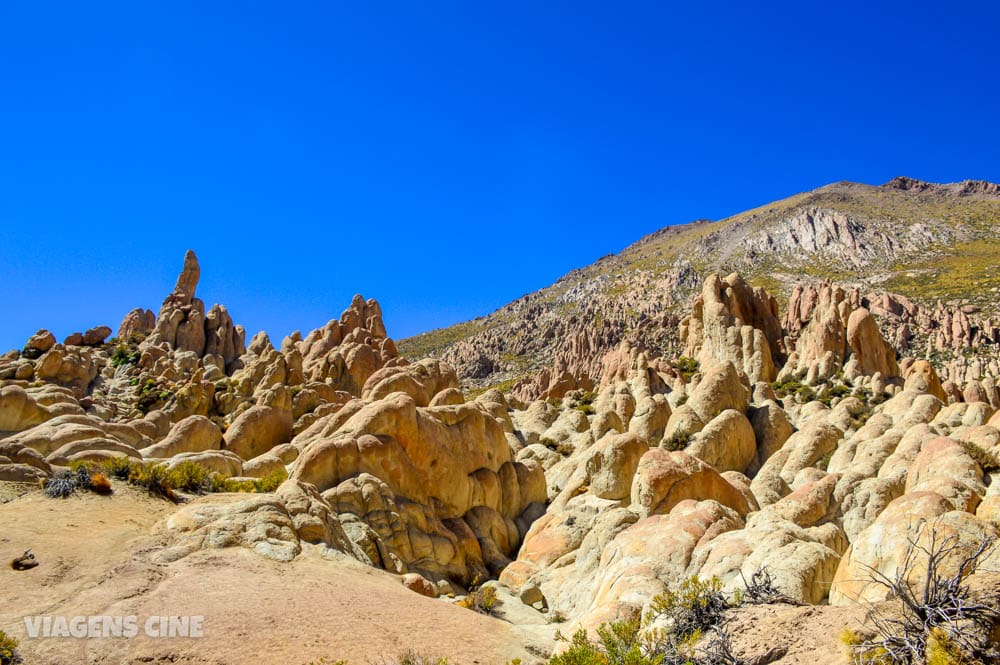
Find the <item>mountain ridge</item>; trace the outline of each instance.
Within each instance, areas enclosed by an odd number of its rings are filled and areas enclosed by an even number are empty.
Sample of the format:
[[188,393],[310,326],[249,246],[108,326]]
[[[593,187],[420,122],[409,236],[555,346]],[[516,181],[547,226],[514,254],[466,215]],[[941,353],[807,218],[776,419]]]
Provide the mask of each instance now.
[[[879,186],[841,180],[715,221],[701,220],[663,227],[586,266],[568,272],[553,283],[517,299],[487,315],[399,341],[400,353],[412,359],[435,356],[454,364],[467,387],[477,391],[492,386],[509,387],[518,380],[559,364],[572,364],[566,345],[585,351],[575,369],[595,374],[602,355],[625,339],[664,356],[680,352],[675,326],[706,274],[740,272],[751,286],[764,286],[784,307],[797,283],[838,282],[875,296],[886,293],[902,296],[929,309],[941,304],[982,316],[984,328],[998,313],[995,296],[1000,290],[1000,282],[989,269],[1000,261],[997,226],[1000,217],[1000,185],[980,179],[940,184],[899,176]],[[543,343],[529,339],[541,323]],[[936,348],[946,362],[953,359],[945,348]]]

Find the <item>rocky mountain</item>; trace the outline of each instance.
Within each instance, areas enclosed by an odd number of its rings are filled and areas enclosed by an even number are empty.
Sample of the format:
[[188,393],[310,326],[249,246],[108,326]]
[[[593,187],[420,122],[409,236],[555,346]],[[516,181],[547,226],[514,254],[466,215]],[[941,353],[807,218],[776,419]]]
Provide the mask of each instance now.
[[[901,662],[932,662],[933,649],[965,654],[950,662],[996,662],[1000,616],[974,607],[996,607],[1000,594],[1000,404],[998,333],[987,301],[930,301],[875,289],[868,271],[885,264],[890,280],[917,270],[920,238],[936,238],[937,288],[944,288],[949,257],[965,243],[988,249],[996,245],[988,219],[1000,201],[995,186],[979,183],[936,186],[901,180],[882,188],[838,185],[724,222],[667,229],[459,331],[440,358],[407,359],[388,335],[378,302],[357,295],[340,316],[306,335],[294,333],[275,346],[264,332],[248,337],[225,308],[197,298],[200,265],[191,251],[157,315],[142,307],[126,314],[116,337],[103,325],[58,341],[44,329],[0,359],[0,548],[13,563],[0,583],[0,624],[29,662],[325,663],[393,658],[406,646],[457,663],[609,663],[579,656],[604,634],[637,640],[640,628],[659,638],[635,663],[873,662],[897,624],[876,621],[908,610],[900,595],[942,597],[930,619],[923,608],[900,643]],[[207,639],[31,639],[23,616],[159,614],[204,615]],[[856,272],[851,284],[804,280],[774,294],[757,281],[785,273],[753,273],[756,260],[804,261],[793,252],[831,253],[830,264]],[[914,235],[890,231],[906,201],[966,216],[918,222]],[[465,390],[446,356],[485,383],[512,365],[527,373],[506,389]],[[840,198],[850,202],[884,200],[882,217],[817,205]],[[763,248],[746,274],[711,272],[711,261],[730,269],[755,245]],[[698,613],[698,623],[682,634],[680,611]],[[391,663],[439,662],[410,654]],[[849,653],[836,639],[847,628]]]
[[[590,266],[569,273],[554,284],[519,299],[485,317],[401,341],[400,350],[407,358],[438,357],[454,366],[465,385],[474,390],[497,385],[529,400],[547,393],[549,387],[585,387],[600,376],[602,357],[624,340],[657,356],[678,356],[684,351],[678,325],[707,274],[739,272],[749,286],[764,286],[783,308],[789,304],[793,311],[812,301],[824,280],[852,288],[852,300],[865,302],[900,355],[916,350],[929,357],[942,376],[959,382],[983,376],[981,362],[996,363],[1000,306],[1000,185],[979,181],[940,185],[899,177],[879,187],[842,181],[721,220],[667,227]],[[793,332],[800,324],[790,319],[785,323]]]

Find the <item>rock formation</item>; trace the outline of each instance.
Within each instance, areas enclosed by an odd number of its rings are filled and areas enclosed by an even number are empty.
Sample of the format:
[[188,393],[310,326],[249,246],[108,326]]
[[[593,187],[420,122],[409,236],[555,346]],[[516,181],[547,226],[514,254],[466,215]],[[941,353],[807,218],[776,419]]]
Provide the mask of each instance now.
[[[648,325],[680,335],[672,355],[662,355],[640,335],[621,334],[626,316],[596,330],[582,319],[553,322],[540,317],[529,335],[565,335],[542,372],[470,398],[456,369],[445,359],[406,360],[386,332],[378,302],[357,295],[339,317],[305,335],[293,332],[276,347],[264,332],[248,340],[221,305],[207,310],[195,294],[200,268],[192,252],[157,318],[138,308],[124,318],[117,341],[104,342],[110,329],[98,326],[60,344],[44,329],[0,359],[0,482],[40,483],[78,464],[130,459],[175,470],[201,466],[210,481],[188,492],[185,503],[166,512],[144,554],[153,566],[175,566],[200,550],[242,548],[279,563],[310,556],[389,570],[408,588],[431,598],[465,594],[486,580],[530,616],[564,617],[567,634],[646,611],[656,595],[692,577],[717,577],[726,593],[736,593],[754,573],[766,567],[782,592],[798,603],[844,605],[886,597],[865,572],[899,573],[910,542],[929,542],[930,534],[953,535],[964,552],[999,533],[1000,393],[990,362],[949,378],[913,344],[900,356],[898,325],[921,331],[922,309],[894,296],[873,298],[834,283],[795,288],[783,319],[774,297],[735,274],[707,276],[684,319],[649,312]],[[830,226],[815,216],[813,243],[826,248],[854,237],[850,218]],[[465,367],[495,361],[455,345]],[[969,340],[960,317],[951,318],[953,339]],[[506,349],[534,343],[525,337],[503,340]]]

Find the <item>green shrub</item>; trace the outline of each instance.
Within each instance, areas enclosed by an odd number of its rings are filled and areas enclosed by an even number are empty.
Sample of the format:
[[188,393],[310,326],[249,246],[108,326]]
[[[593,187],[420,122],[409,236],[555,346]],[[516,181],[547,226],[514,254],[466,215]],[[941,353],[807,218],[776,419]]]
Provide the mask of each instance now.
[[146,462],[141,464],[134,464],[127,482],[145,489],[152,494],[158,495],[176,502],[178,498],[171,483],[170,473],[163,463]]
[[539,443],[549,449],[562,455],[567,456],[571,455],[575,450],[569,442],[565,442],[559,443],[547,437],[544,437],[540,439]]
[[570,646],[562,653],[550,659],[549,665],[661,665],[664,660],[664,654],[658,654],[641,637],[641,621],[637,618],[604,624],[597,629],[599,641],[591,642],[583,629],[576,632],[570,641]]
[[497,599],[496,589],[492,586],[483,586],[471,592],[464,598],[458,601],[459,606],[475,611],[482,614],[491,615],[495,606]]
[[261,478],[254,481],[254,491],[258,493],[270,493],[275,491],[288,477],[286,470],[282,468],[273,471]]
[[17,650],[19,644],[18,640],[8,635],[0,629],[0,665],[19,665],[24,662]]
[[388,661],[383,660],[382,665],[448,665],[447,659],[442,657],[433,657],[419,653],[413,650],[407,650],[392,660]]
[[841,384],[834,384],[823,391],[819,401],[828,406],[831,406],[834,399],[846,397],[852,393],[851,388]]
[[168,471],[167,477],[170,484],[173,488],[190,492],[201,492],[206,490],[208,486],[208,471],[202,466],[190,460],[183,460]]
[[803,385],[797,389],[795,393],[796,399],[801,403],[807,403],[816,399],[816,393],[810,386]]
[[138,363],[141,356],[140,352],[123,344],[119,344],[112,355],[110,361],[111,366],[118,367],[122,365]]
[[700,370],[700,364],[696,359],[685,356],[681,356],[674,361],[671,365],[681,375],[685,382],[689,382],[694,375]]
[[685,449],[691,442],[693,435],[687,431],[681,430],[677,430],[670,438],[663,442],[662,447],[670,451],[679,451]]
[[267,493],[274,492],[287,478],[287,472],[282,468],[274,471],[259,479],[244,479],[240,480],[229,477],[217,472],[213,472],[208,474],[202,486],[204,491],[216,493]]
[[168,388],[164,385],[151,378],[148,378],[140,385],[138,393],[137,407],[142,413],[146,413],[169,400],[172,394]]
[[994,471],[1000,470],[1000,458],[993,453],[972,442],[966,441],[961,443],[965,450],[974,461],[979,465],[983,472],[988,473]]
[[111,477],[120,480],[127,481],[132,473],[133,467],[136,463],[130,458],[126,456],[118,456],[107,459],[101,464],[101,468]]
[[672,632],[682,641],[698,635],[722,622],[725,611],[731,606],[722,590],[721,581],[715,577],[703,582],[694,576],[684,581],[677,591],[670,590],[654,598],[651,604],[651,619],[663,617],[672,625]]

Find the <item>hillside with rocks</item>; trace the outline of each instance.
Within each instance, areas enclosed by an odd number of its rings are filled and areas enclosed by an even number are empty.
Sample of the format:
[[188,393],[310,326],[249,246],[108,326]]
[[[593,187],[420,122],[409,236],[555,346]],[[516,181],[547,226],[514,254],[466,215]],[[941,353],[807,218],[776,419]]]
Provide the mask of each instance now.
[[1000,339],[1000,281],[995,268],[1000,259],[1000,185],[979,181],[940,185],[899,177],[879,187],[847,182],[836,183],[715,222],[701,221],[662,229],[587,267],[571,272],[547,288],[525,296],[485,317],[401,341],[400,351],[408,358],[438,357],[454,366],[464,385],[475,391],[498,385],[527,400],[559,393],[569,387],[587,387],[600,378],[603,356],[623,341],[662,357],[676,357],[685,350],[677,327],[708,274],[739,272],[749,286],[763,286],[794,319],[784,323],[794,334],[825,280],[851,288],[851,298],[874,313],[883,332],[901,355],[917,353],[928,358],[942,377],[960,383],[996,372]]
[[[912,236],[884,231],[856,212],[829,212],[775,226],[784,213],[770,208],[716,224],[669,229],[461,330],[484,326],[437,357],[408,361],[387,334],[378,302],[356,296],[340,317],[305,335],[294,333],[276,345],[262,332],[249,339],[224,306],[208,307],[196,296],[201,267],[192,251],[157,314],[142,308],[127,313],[114,339],[106,325],[58,341],[45,329],[0,358],[0,542],[8,559],[0,586],[0,623],[30,663],[199,663],[379,661],[410,648],[457,663],[607,662],[557,660],[613,626],[636,625],[692,580],[714,581],[727,620],[669,648],[694,663],[851,662],[838,637],[843,628],[870,635],[869,609],[897,612],[901,601],[878,575],[919,591],[935,571],[960,582],[963,606],[995,606],[1000,595],[1000,548],[985,547],[1000,536],[1000,387],[990,303],[924,302],[865,284],[804,281],[773,294],[747,274],[706,272],[705,262],[742,262],[754,238],[767,258],[808,246],[835,253],[830,262],[860,275],[905,259],[918,249],[929,257],[929,241],[991,243],[983,216],[1000,206],[996,186],[972,183],[948,187],[897,180],[882,189],[840,184],[774,206],[789,210],[830,200],[887,199],[881,214],[930,198],[968,219],[915,222]],[[23,615],[151,613],[205,614],[206,639],[30,639]],[[957,611],[927,635],[984,662],[996,662],[997,615],[978,622]],[[546,366],[504,390],[463,391],[462,378],[488,380],[499,371],[490,354],[503,338],[501,357],[530,355]],[[766,573],[774,589],[758,604],[747,604],[748,582]],[[943,541],[949,548],[933,568],[926,563]],[[830,221],[822,240],[802,232]],[[659,627],[669,636],[680,630],[674,619]]]

